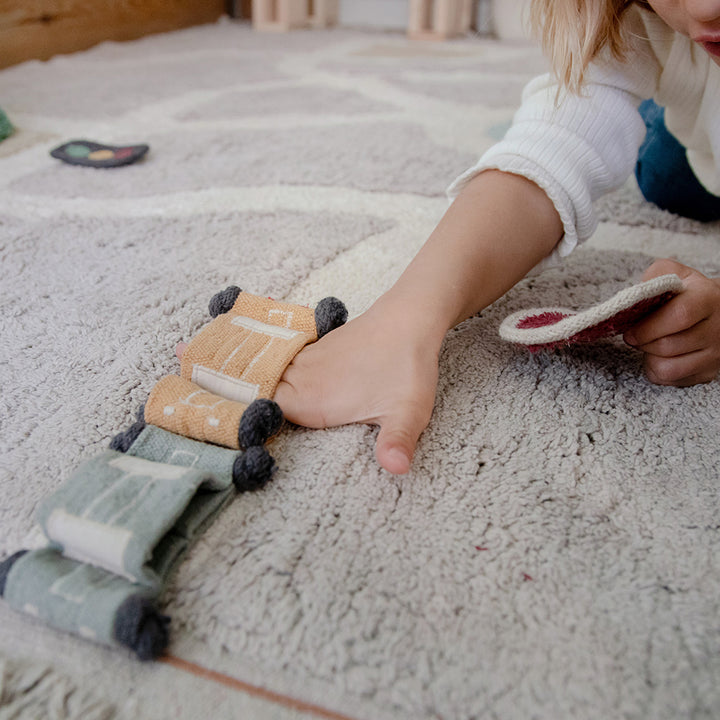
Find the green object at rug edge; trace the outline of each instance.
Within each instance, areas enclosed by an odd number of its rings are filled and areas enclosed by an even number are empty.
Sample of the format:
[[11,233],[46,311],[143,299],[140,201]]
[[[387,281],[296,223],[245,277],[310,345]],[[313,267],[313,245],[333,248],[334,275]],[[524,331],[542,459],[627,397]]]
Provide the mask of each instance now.
[[7,117],[7,115],[0,108],[0,141],[4,140],[12,134],[14,130],[14,128]]

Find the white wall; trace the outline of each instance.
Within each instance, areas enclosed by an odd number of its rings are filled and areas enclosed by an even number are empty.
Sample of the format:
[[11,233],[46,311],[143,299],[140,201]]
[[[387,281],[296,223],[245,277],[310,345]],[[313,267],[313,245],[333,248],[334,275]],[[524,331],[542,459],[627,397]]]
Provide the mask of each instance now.
[[341,25],[353,26],[372,27],[387,29],[406,30],[408,18],[408,0],[340,0],[339,21]]
[[[409,0],[340,0],[339,21],[341,25],[405,31],[407,29]],[[491,15],[489,11],[491,0],[476,0],[476,26],[479,32],[491,32]]]

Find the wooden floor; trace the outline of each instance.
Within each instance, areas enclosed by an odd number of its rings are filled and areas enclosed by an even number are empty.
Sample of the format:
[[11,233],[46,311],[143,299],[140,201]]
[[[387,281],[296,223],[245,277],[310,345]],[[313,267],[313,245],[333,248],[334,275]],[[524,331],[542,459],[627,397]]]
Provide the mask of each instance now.
[[242,0],[229,3],[225,0],[0,0],[0,69],[30,59],[47,59],[56,54],[67,53],[85,49],[105,40],[125,41],[145,35],[214,21],[234,5],[237,15],[247,11],[247,3]]

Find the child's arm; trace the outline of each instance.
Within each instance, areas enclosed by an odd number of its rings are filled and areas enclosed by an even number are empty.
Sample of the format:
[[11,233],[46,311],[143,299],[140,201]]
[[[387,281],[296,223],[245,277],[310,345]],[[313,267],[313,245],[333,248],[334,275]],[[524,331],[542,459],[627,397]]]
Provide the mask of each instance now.
[[433,408],[438,374],[438,356],[446,331],[499,298],[551,252],[564,233],[560,217],[544,191],[525,178],[489,169],[473,178],[460,193],[417,256],[394,285],[367,312],[304,349],[287,369],[274,397],[289,420],[308,427],[330,427],[360,421],[380,425],[376,453],[381,466],[394,473],[407,473],[419,436],[428,423]]
[[712,279],[691,268],[671,260],[659,260],[649,267],[644,276],[644,280],[673,272],[683,279],[686,288],[663,307],[625,333],[624,340],[645,353],[645,370],[650,382],[665,385],[685,386],[712,381],[720,370],[720,279]]

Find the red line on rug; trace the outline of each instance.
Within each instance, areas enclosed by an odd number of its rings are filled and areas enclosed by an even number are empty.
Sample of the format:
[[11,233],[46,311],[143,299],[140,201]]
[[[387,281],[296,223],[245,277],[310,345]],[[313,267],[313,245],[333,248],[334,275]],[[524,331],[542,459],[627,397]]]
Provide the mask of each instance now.
[[265,688],[248,683],[216,671],[210,670],[194,663],[171,655],[163,655],[158,660],[188,673],[220,684],[235,690],[241,691],[253,696],[279,704],[293,710],[309,713],[328,720],[355,720],[355,719],[313,704],[272,691]]

